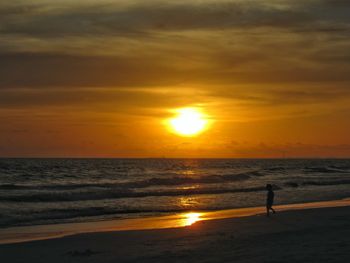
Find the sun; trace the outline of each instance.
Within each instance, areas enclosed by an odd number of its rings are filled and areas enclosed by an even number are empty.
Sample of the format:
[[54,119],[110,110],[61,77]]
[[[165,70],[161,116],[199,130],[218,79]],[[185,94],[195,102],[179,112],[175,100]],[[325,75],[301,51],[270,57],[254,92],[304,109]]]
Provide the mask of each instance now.
[[191,137],[199,134],[205,130],[207,128],[208,122],[204,115],[199,109],[195,108],[183,108],[176,110],[177,114],[175,117],[169,120],[169,125],[172,131],[181,136]]

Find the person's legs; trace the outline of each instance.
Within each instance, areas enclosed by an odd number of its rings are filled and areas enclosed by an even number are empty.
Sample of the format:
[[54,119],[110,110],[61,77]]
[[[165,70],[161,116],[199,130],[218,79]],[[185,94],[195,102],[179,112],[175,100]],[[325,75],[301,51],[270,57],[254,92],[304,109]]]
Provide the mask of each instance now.
[[276,211],[272,208],[272,204],[267,204],[266,207],[267,215],[269,218],[270,213],[270,209],[275,215]]
[[266,214],[268,218],[270,214],[269,215],[270,211],[270,208],[267,204],[266,209]]

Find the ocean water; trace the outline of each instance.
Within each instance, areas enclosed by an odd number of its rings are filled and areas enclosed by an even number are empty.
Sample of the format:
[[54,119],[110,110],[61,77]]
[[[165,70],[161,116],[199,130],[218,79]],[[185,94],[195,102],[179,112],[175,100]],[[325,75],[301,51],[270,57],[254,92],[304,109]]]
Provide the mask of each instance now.
[[265,184],[272,183],[275,189],[275,204],[283,204],[338,199],[350,197],[350,160],[322,159],[282,159],[278,160],[262,159],[0,159],[0,228],[23,225],[49,224],[69,222],[81,222],[122,218],[132,218],[168,214],[186,211],[204,211],[256,206],[263,206],[265,202]]

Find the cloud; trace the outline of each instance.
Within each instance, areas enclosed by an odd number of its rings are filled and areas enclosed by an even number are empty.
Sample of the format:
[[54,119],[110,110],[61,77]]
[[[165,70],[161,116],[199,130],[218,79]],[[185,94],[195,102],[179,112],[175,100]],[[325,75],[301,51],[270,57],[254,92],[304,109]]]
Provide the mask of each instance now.
[[332,6],[344,8],[344,7],[349,8],[350,8],[350,2],[346,0],[320,0],[316,1],[326,6]]
[[[211,64],[205,56],[202,65],[190,67],[190,61],[185,58],[174,58],[161,52],[157,55],[153,56],[142,55],[138,56],[104,56],[74,55],[54,53],[34,53],[22,52],[20,53],[6,53],[0,54],[0,88],[7,88],[74,87],[153,87],[176,85],[186,83],[190,85],[194,83],[206,85],[210,84],[221,85],[247,83],[259,83],[314,82],[331,82],[350,81],[349,67],[335,67],[331,64],[324,67],[312,68],[301,65],[296,68],[292,65],[284,64],[266,59],[263,67],[254,65],[257,59],[251,58],[248,53],[245,57],[219,59],[213,60]],[[248,66],[252,60],[253,65]],[[248,65],[243,67],[246,62]]]
[[163,87],[157,89],[153,87],[147,88],[89,88],[50,88],[52,89],[20,88],[16,89],[10,88],[1,90],[0,103],[0,109],[7,110],[19,110],[24,109],[28,110],[57,109],[67,110],[71,109],[88,110],[92,109],[98,112],[120,112],[127,113],[135,112],[139,115],[146,115],[150,116],[155,114],[160,115],[169,114],[167,110],[174,108],[208,102],[210,98],[206,99],[206,93],[198,94],[198,91],[184,88],[171,88],[167,89]]
[[301,83],[299,86],[278,84],[272,85],[248,86],[226,87],[221,87],[211,90],[207,94],[207,96],[236,99],[246,105],[267,106],[293,105],[312,104],[318,104],[327,103],[333,101],[347,100],[350,96],[350,92],[347,83],[340,84],[336,87],[332,84],[318,84],[318,85],[307,83]]
[[350,42],[347,37],[350,31],[349,18],[343,14],[347,9],[345,2],[341,1],[324,1],[294,2],[296,1],[159,1],[120,1],[116,2],[98,1],[88,1],[83,3],[75,1],[65,1],[53,3],[42,0],[34,2],[8,1],[0,3],[0,84],[0,88],[45,87],[129,87],[173,85],[184,83],[189,85],[198,84],[236,85],[242,83],[337,82],[350,80],[349,50]]
[[[204,30],[212,30],[259,27],[270,27],[282,29],[301,29],[316,26],[320,29],[320,23],[324,21],[337,20],[338,8],[342,1],[335,1],[339,4],[324,3],[315,1],[311,3],[299,4],[288,1],[283,5],[275,5],[266,1],[215,1],[187,2],[150,1],[141,3],[126,5],[121,5],[117,3],[101,3],[73,5],[51,5],[52,7],[42,4],[6,7],[0,8],[0,13],[7,14],[2,20],[0,32],[4,34],[16,34],[40,37],[51,37],[55,38],[82,35],[125,35],[131,37],[140,37],[155,31]],[[327,7],[337,9],[333,14],[331,10],[327,10],[329,15],[325,16],[321,13]],[[345,16],[341,21],[349,21]],[[319,9],[319,13],[313,11]]]
[[166,64],[161,61],[154,61],[141,57],[127,57],[86,56],[49,53],[6,53],[0,55],[0,88],[19,87],[74,87],[119,86],[137,86],[164,85],[175,84],[179,82],[183,76],[175,69]]

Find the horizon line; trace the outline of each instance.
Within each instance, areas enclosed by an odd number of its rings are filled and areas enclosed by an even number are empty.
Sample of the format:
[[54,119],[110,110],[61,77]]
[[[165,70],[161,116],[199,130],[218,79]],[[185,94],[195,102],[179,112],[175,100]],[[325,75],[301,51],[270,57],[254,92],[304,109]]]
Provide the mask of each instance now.
[[346,157],[327,157],[321,156],[319,157],[315,156],[293,157],[109,157],[111,156],[102,157],[84,156],[86,157],[68,156],[64,156],[66,157],[60,156],[51,156],[47,157],[33,156],[0,156],[0,159],[232,159],[243,160],[258,159],[265,160],[263,159],[270,160],[287,160],[310,159],[350,159],[350,156]]

